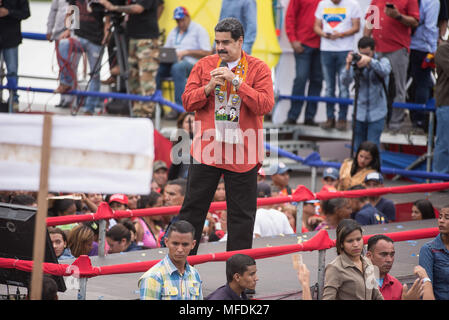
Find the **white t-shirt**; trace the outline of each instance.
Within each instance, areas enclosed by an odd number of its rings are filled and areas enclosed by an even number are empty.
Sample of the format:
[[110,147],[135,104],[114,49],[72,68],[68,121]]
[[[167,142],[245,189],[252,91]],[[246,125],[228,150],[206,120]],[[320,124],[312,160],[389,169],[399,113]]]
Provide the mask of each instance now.
[[257,234],[262,237],[269,236],[278,236],[281,234],[293,234],[294,232],[290,224],[286,215],[278,210],[272,209],[259,208],[256,212],[256,215],[254,227],[254,235]]
[[[315,13],[315,18],[322,20],[322,24],[323,32],[328,33],[332,33],[336,31],[341,33],[347,31],[352,28],[352,19],[361,18],[362,14],[361,8],[357,1],[353,0],[343,0],[337,5],[330,0],[322,0],[319,4]],[[354,46],[355,34],[354,35],[333,40],[324,38],[321,38],[321,43],[320,47],[321,51],[348,51],[353,50]]]

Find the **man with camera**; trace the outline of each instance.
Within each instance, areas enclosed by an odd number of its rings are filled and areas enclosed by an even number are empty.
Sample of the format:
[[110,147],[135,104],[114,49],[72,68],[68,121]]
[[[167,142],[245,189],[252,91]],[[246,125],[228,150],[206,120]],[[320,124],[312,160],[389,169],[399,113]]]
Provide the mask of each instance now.
[[[373,37],[376,43],[376,50],[380,56],[389,58],[395,78],[396,91],[395,102],[405,102],[406,94],[407,71],[409,62],[409,56],[411,37],[411,29],[417,27],[420,19],[418,0],[389,1],[381,0],[372,0],[369,8],[378,8],[367,13],[364,32],[364,36]],[[394,108],[388,125],[391,130],[400,130],[405,117],[405,109]]]
[[[130,15],[126,27],[126,32],[129,39],[128,61],[129,67],[129,75],[128,80],[129,90],[131,94],[150,96],[154,94],[156,90],[156,77],[159,66],[159,35],[158,16],[159,0],[134,0],[128,1],[130,5],[116,5],[107,0],[98,0],[98,3],[104,6],[107,11],[111,12],[124,13]],[[133,115],[139,117],[153,117],[155,109],[155,102],[149,102],[133,101]]]
[[389,76],[391,69],[390,61],[387,57],[380,58],[375,51],[375,43],[374,39],[367,37],[362,37],[358,43],[359,53],[350,52],[346,59],[346,66],[341,75],[341,82],[343,86],[349,87],[353,80],[357,81],[358,88],[357,111],[355,117],[355,128],[353,133],[354,137],[354,150],[357,150],[360,144],[364,141],[370,141],[380,146],[380,137],[384,128],[387,112],[387,99],[383,84],[388,87]]

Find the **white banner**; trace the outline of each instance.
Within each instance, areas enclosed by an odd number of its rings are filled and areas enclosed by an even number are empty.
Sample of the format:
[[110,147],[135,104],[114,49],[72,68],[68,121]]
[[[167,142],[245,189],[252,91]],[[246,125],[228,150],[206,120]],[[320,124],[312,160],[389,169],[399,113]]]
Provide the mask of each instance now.
[[[133,194],[148,194],[150,190],[154,152],[154,134],[151,120],[142,118],[69,116],[53,115],[49,179],[49,191],[54,192],[118,193]],[[23,114],[0,114],[0,190],[38,190],[39,182],[43,119],[43,115]]]

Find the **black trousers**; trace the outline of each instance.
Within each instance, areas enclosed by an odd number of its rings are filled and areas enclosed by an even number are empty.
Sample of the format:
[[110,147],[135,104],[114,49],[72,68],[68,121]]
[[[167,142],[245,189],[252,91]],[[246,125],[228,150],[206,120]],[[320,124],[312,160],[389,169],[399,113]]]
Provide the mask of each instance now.
[[227,208],[227,251],[246,249],[252,248],[253,233],[255,217],[257,208],[257,174],[258,166],[244,173],[238,173],[203,164],[191,164],[189,168],[185,198],[179,216],[179,220],[186,220],[194,226],[196,244],[195,248],[191,250],[190,255],[196,255],[200,241],[206,217],[222,173],[224,177]]

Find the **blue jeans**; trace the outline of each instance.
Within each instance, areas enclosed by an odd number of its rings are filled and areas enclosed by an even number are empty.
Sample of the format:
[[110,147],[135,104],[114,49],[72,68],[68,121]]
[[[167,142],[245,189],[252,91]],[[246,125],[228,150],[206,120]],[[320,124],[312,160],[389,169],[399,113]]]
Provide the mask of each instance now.
[[[308,96],[320,96],[321,92],[323,79],[321,67],[320,54],[320,48],[313,48],[303,45],[304,51],[302,54],[294,53],[296,66],[296,76],[294,80],[292,91],[292,96],[304,96],[307,81],[309,79]],[[292,100],[291,103],[291,107],[288,113],[288,119],[296,121],[301,112],[304,101]],[[313,120],[317,111],[317,102],[308,102],[306,107],[305,116],[305,120]]]
[[[340,75],[342,70],[346,64],[346,58],[349,51],[321,51],[321,61],[324,78],[326,84],[326,88],[325,93],[326,97],[331,97],[335,98],[336,83],[338,83],[339,94],[339,98],[349,98],[349,92],[348,88],[344,86],[342,87],[340,81]],[[348,105],[339,104],[338,120],[347,120],[347,115]],[[326,103],[327,119],[335,119],[335,104],[328,102]]]
[[163,78],[172,77],[174,84],[174,89],[175,103],[182,106],[182,95],[184,92],[187,80],[194,65],[186,61],[182,60],[172,64],[166,63],[160,64],[157,76],[157,88],[161,90],[161,83]]
[[[422,63],[428,52],[424,52],[416,50],[411,50],[410,55],[410,69],[411,75],[413,79],[414,85],[414,96],[413,103],[426,104],[431,96],[431,91],[433,84],[431,77],[431,68],[427,68],[425,69],[421,68]],[[421,111],[417,110],[410,110],[410,117],[414,125],[423,128],[427,133],[428,129],[428,123],[429,119],[428,112]]]
[[436,138],[434,151],[433,164],[433,171],[441,173],[449,174],[449,132],[446,127],[449,122],[449,106],[436,107]]
[[[7,85],[13,87],[17,87],[18,83],[18,46],[16,47],[8,48],[4,49],[0,49],[0,53],[2,53],[6,66],[7,72],[6,76],[7,80]],[[17,91],[13,91],[13,102],[19,102],[19,97]]]
[[360,144],[365,141],[370,141],[376,144],[380,150],[380,138],[385,125],[385,118],[372,122],[366,122],[356,121],[354,135],[354,150],[358,150]]
[[[69,61],[74,74],[76,74],[78,67],[79,60],[82,54],[82,51],[86,52],[90,72],[92,73],[97,61],[100,60],[97,66],[97,72],[91,76],[90,85],[89,83],[88,91],[100,91],[100,74],[99,69],[101,65],[101,61],[102,57],[100,56],[101,50],[101,46],[95,44],[84,38],[79,37],[74,41],[78,40],[79,44],[72,47],[73,54],[69,57],[70,44],[69,39],[62,39],[59,43],[59,53],[64,60]],[[101,98],[89,96],[85,100],[84,107],[85,111],[94,112],[96,107],[100,107]],[[65,85],[73,85],[73,78],[71,73],[65,65],[60,73],[60,82]]]

